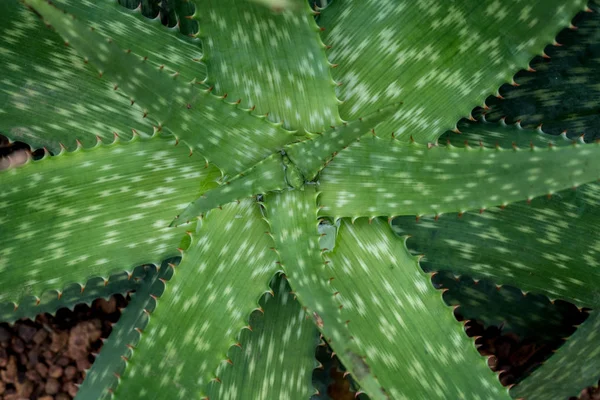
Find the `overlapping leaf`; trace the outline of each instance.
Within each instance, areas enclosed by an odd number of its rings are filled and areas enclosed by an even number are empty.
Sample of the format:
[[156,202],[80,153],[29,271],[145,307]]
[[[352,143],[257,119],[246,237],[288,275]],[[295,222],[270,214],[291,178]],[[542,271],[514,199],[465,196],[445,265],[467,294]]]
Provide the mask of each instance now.
[[338,65],[333,72],[334,79],[340,83],[339,96],[344,102],[339,108],[343,119],[351,120],[381,105],[402,99],[407,107],[398,112],[399,119],[383,127],[401,136],[412,135],[419,143],[432,142],[447,130],[453,128],[458,120],[469,115],[472,108],[480,104],[504,82],[510,82],[518,69],[526,69],[532,57],[542,53],[545,46],[553,42],[555,35],[563,28],[569,26],[571,18],[585,7],[586,0],[537,0],[524,3],[519,0],[491,1],[483,5],[477,0],[439,3],[434,1],[371,1],[347,0],[333,2],[321,12],[319,24],[325,28],[323,41],[332,47],[328,54],[330,62]]
[[575,22],[577,29],[563,31],[556,39],[562,46],[550,47],[546,51],[550,59],[536,58],[532,64],[533,71],[524,71],[516,76],[518,87],[506,85],[500,89],[501,99],[493,97],[485,101],[491,109],[485,111],[488,119],[495,120],[505,116],[510,123],[519,120],[524,127],[534,127],[542,123],[545,131],[557,134],[567,129],[569,135],[577,136],[584,134],[587,140],[593,140],[600,137],[598,129],[600,118],[597,105],[600,98],[600,89],[597,78],[600,72],[600,7],[597,0],[589,1],[590,9],[594,12],[584,13]]
[[513,388],[510,393],[513,398],[532,400],[560,399],[578,395],[583,388],[597,385],[600,378],[600,314],[595,310],[569,339],[552,357],[536,370],[525,380]]
[[150,399],[163,398],[165,392],[176,399],[186,399],[207,394],[207,386],[211,380],[222,379],[216,375],[219,366],[228,360],[228,349],[239,342],[240,331],[248,325],[248,319],[252,311],[257,308],[261,295],[269,290],[269,281],[278,268],[270,237],[266,235],[267,225],[262,219],[258,204],[250,199],[240,203],[226,206],[207,215],[197,233],[193,235],[192,243],[175,272],[151,317],[151,322],[140,340],[116,391],[116,399]]
[[[463,332],[439,294],[431,285],[428,275],[421,271],[415,258],[406,253],[403,242],[394,236],[389,226],[377,219],[370,225],[365,218],[353,225],[343,219],[337,236],[336,247],[322,260],[319,250],[314,188],[303,191],[284,192],[267,198],[266,203],[271,228],[284,270],[289,277],[291,285],[300,300],[304,304],[338,356],[372,399],[429,398],[433,397],[466,398],[487,397],[497,399],[508,397],[498,381]],[[453,375],[451,380],[442,379],[449,374]]]
[[159,262],[165,258],[179,255],[178,248],[188,226],[169,228],[169,223],[179,210],[207,187],[216,186],[214,182],[221,174],[213,167],[207,169],[197,155],[189,157],[187,148],[174,145],[174,140],[158,136],[147,140],[135,139],[128,143],[118,143],[64,153],[0,172],[3,190],[0,195],[0,279],[3,283],[2,301],[19,301],[26,296],[38,296],[50,289],[62,290],[67,284],[75,282],[83,284],[92,276],[106,277],[116,270],[131,270],[138,265]]
[[110,82],[114,91],[123,91],[129,101],[142,107],[137,117],[152,121],[153,129],[167,131],[184,141],[193,150],[199,151],[209,162],[213,162],[227,174],[239,173],[264,158],[284,144],[293,141],[293,136],[276,125],[270,124],[233,105],[219,100],[210,94],[210,89],[203,90],[193,82],[183,82],[177,74],[171,74],[146,62],[142,56],[134,54],[98,33],[84,22],[67,14],[45,0],[27,0],[61,35],[66,43],[76,49],[80,55],[98,70],[102,79]]
[[[321,214],[337,218],[365,216],[427,215],[485,209],[548,194],[596,180],[600,177],[600,144],[583,144],[575,142],[570,146],[507,148],[489,149],[481,146],[459,148],[452,146],[432,147],[385,138],[374,137],[367,135],[339,155],[320,176]],[[489,123],[481,126],[487,131],[481,135],[488,135],[491,130],[505,135],[518,127],[497,126],[495,130]]]
[[325,127],[339,123],[335,85],[330,75],[330,66],[325,55],[325,45],[321,42],[313,15],[305,0],[287,0],[282,8],[274,10],[256,2],[233,0],[193,0],[196,5],[196,16],[199,20],[210,82],[214,84],[217,93],[233,99],[241,99],[243,106],[247,108],[255,106],[259,114],[269,113],[268,118],[275,122],[282,122],[286,128],[320,132]]

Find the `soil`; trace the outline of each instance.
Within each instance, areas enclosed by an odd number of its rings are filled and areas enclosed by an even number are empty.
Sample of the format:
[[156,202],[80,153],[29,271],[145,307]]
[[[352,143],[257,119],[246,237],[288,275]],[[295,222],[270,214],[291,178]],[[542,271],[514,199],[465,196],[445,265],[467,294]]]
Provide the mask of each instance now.
[[108,337],[114,324],[120,316],[120,309],[126,305],[126,299],[122,296],[114,296],[107,301],[102,299],[94,301],[91,306],[79,305],[72,310],[60,309],[55,316],[47,314],[40,315],[34,320],[20,320],[11,325],[4,323],[0,324],[0,399],[9,400],[66,400],[73,399],[76,394],[78,386],[83,380],[86,370],[90,368],[96,354],[102,346],[102,339]]

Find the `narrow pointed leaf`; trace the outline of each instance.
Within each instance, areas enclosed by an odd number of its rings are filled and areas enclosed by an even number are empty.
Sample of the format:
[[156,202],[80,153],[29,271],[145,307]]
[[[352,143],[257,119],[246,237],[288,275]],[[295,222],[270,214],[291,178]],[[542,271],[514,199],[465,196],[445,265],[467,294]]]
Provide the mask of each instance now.
[[[338,156],[320,176],[322,215],[336,217],[416,215],[436,215],[444,213],[484,209],[549,194],[600,179],[600,144],[583,144],[575,142],[570,146],[510,148],[491,149],[479,146],[458,148],[453,146],[431,147],[384,138],[366,136]],[[497,131],[506,131],[507,127],[498,126]],[[483,128],[489,131],[491,127],[487,123]]]
[[588,318],[555,354],[528,377],[512,389],[510,393],[513,398],[524,398],[528,400],[544,400],[552,398],[568,398],[579,395],[580,391],[590,386],[597,386],[600,375],[600,312],[594,310]]
[[0,322],[12,323],[22,318],[34,319],[38,315],[46,313],[53,314],[61,308],[73,309],[77,304],[90,304],[95,300],[101,298],[107,299],[111,296],[117,294],[124,295],[130,291],[138,289],[146,274],[146,268],[139,267],[130,272],[125,271],[113,274],[107,278],[95,277],[82,284],[72,284],[58,290],[51,290],[44,293],[40,296],[27,296],[18,303],[8,303],[0,305]]
[[293,135],[276,125],[268,123],[244,110],[239,109],[213,96],[210,89],[202,90],[203,85],[197,85],[193,82],[181,81],[178,76],[146,63],[142,57],[121,47],[117,43],[107,40],[82,21],[67,14],[45,0],[27,0],[27,4],[33,6],[61,35],[67,43],[75,49],[100,71],[103,79],[108,80],[137,104],[143,108],[142,118],[152,120],[155,129],[167,131],[186,142],[191,149],[199,151],[209,162],[213,162],[226,173],[240,172],[266,157],[286,143],[293,141]]
[[221,382],[212,382],[209,387],[208,399],[239,399],[245,395],[259,399],[309,399],[315,391],[312,385],[313,369],[317,366],[315,358],[315,349],[319,342],[318,332],[313,322],[309,319],[292,293],[285,279],[278,278],[273,281],[274,298],[271,294],[265,294],[259,303],[263,311],[254,311],[249,321],[253,331],[243,330],[240,339],[241,347],[233,347],[228,353],[231,363],[222,364],[222,373],[218,373]]
[[[441,294],[432,287],[429,276],[421,270],[415,258],[409,255],[402,240],[395,237],[389,226],[380,220],[374,220],[370,225],[366,219],[358,220],[354,226],[344,219],[338,231],[335,248],[322,259],[319,250],[315,200],[316,193],[308,189],[301,191],[286,192],[267,197],[266,205],[276,245],[286,274],[301,303],[306,306],[333,349],[349,371],[372,399],[432,397],[457,398],[508,398],[506,392],[462,330],[461,324],[455,320],[450,309],[442,301]],[[450,373],[454,376],[451,382],[442,378]]]
[[[175,29],[168,29],[161,24],[159,19],[150,19],[143,16],[140,10],[130,10],[120,5],[114,0],[91,0],[83,2],[79,1],[60,2],[62,9],[80,19],[85,21],[99,33],[107,38],[115,40],[122,48],[144,57],[148,57],[147,62],[157,68],[162,65],[170,73],[178,73],[183,81],[203,81],[207,77],[206,66],[201,62],[202,54],[200,40],[179,34]],[[143,40],[139,39],[138,33],[143,33]]]
[[132,138],[132,129],[136,129],[140,134],[152,134],[153,128],[149,120],[142,118],[143,111],[137,104],[131,105],[129,98],[120,91],[115,91],[111,82],[99,79],[96,69],[87,63],[71,48],[64,45],[64,40],[55,32],[45,28],[39,17],[29,10],[18,0],[0,1],[0,35],[3,39],[0,45],[0,69],[4,72],[0,83],[0,133],[15,141],[23,141],[35,148],[47,147],[52,152],[59,153],[61,143],[69,149],[76,149],[76,138],[86,147],[94,146],[98,136],[105,142],[112,141],[115,132],[124,140]]
[[377,127],[392,116],[398,108],[399,104],[396,104],[387,106],[361,118],[334,128],[313,139],[285,146],[285,151],[287,155],[300,171],[305,181],[312,181],[317,175],[337,154],[366,133],[370,131],[374,134]]
[[468,116],[474,106],[483,104],[484,99],[495,92],[502,83],[511,82],[514,74],[520,69],[526,69],[533,56],[541,54],[545,46],[552,43],[557,33],[570,24],[571,18],[587,4],[585,0],[540,0],[523,3],[519,1],[494,1],[482,5],[476,0],[447,3],[423,2],[365,2],[357,0],[333,2],[321,12],[319,23],[324,29],[323,42],[332,47],[328,54],[330,62],[339,65],[333,71],[333,78],[341,84],[338,90],[340,99],[344,101],[340,108],[342,119],[351,120],[384,104],[402,99],[407,106],[398,112],[399,118],[383,127],[396,132],[398,136],[412,135],[418,143],[433,142],[448,129],[452,129],[460,118]]
[[169,280],[172,275],[172,269],[165,262],[158,271],[154,266],[148,267],[148,271],[139,288],[132,295],[132,299],[123,311],[119,320],[113,327],[110,335],[104,342],[102,350],[95,359],[91,369],[87,371],[86,378],[80,387],[76,396],[77,400],[95,399],[102,400],[112,398],[111,392],[118,386],[120,376],[125,370],[128,361],[135,352],[135,348],[140,338],[140,332],[144,332],[149,320],[148,313],[152,312],[156,305],[156,299],[164,292],[164,284],[161,280]]
[[252,311],[257,308],[260,297],[269,290],[269,281],[277,270],[275,252],[271,250],[272,240],[266,233],[268,226],[262,219],[258,204],[250,199],[237,204],[232,204],[213,211],[205,217],[197,233],[192,235],[192,243],[182,259],[150,319],[149,327],[145,330],[116,391],[115,399],[153,399],[164,398],[164,392],[177,399],[197,398],[207,394],[207,385],[214,379],[222,379],[216,374],[220,365],[227,362],[229,348],[238,343],[241,330],[248,326],[248,320]]
[[232,202],[241,200],[254,195],[271,191],[278,191],[288,187],[286,180],[285,166],[282,161],[282,154],[277,153],[256,164],[248,170],[235,177],[230,181],[226,181],[219,187],[209,190],[189,205],[175,220],[172,225],[176,226],[180,224],[188,222],[210,210]]
[[283,122],[286,128],[317,132],[330,125],[336,125],[340,122],[337,110],[338,101],[335,95],[335,84],[330,75],[330,67],[325,54],[325,45],[321,42],[313,14],[305,0],[288,0],[283,8],[272,9],[256,2],[233,0],[193,0],[196,5],[196,16],[201,27],[200,33],[203,40],[209,79],[218,94],[226,94],[233,99],[241,99],[244,107],[249,108],[255,106],[258,113],[263,114],[269,113],[268,118],[275,122]]
[[597,83],[600,72],[600,7],[598,1],[591,1],[587,3],[592,12],[582,13],[575,23],[577,28],[563,31],[556,40],[561,46],[551,46],[547,49],[548,59],[539,57],[530,65],[536,71],[523,71],[514,78],[519,86],[504,85],[500,90],[501,98],[492,97],[485,101],[490,109],[485,111],[487,117],[490,121],[505,117],[510,122],[520,121],[524,127],[535,127],[542,124],[545,131],[556,134],[566,130],[570,136],[585,135],[586,140],[600,139],[600,115],[597,111],[597,105],[600,99],[600,87]]
[[553,303],[545,296],[532,293],[524,293],[516,287],[508,286],[498,286],[494,283],[484,279],[476,281],[467,276],[456,277],[447,271],[443,271],[433,277],[434,283],[444,289],[448,289],[444,294],[444,299],[447,304],[458,307],[456,311],[465,319],[476,320],[487,327],[492,326],[500,327],[503,333],[513,333],[522,338],[535,339],[538,344],[566,337],[573,332],[576,319],[572,317],[578,313],[574,305],[561,301]]
[[542,293],[553,299],[562,298],[581,306],[596,307],[600,304],[600,244],[594,235],[600,222],[600,183],[591,183],[574,190],[558,192],[549,199],[545,197],[532,200],[531,204],[524,202],[509,205],[504,210],[496,208],[487,210],[481,214],[477,212],[469,212],[459,217],[455,214],[441,216],[437,221],[428,217],[416,222],[414,218],[405,217],[396,219],[394,224],[400,232],[411,236],[407,243],[412,252],[426,255],[423,264],[430,270],[448,270],[478,278],[490,279],[498,284],[509,284],[524,290]]
[[175,145],[173,140],[158,136],[147,140],[136,139],[127,143],[117,143],[69,152],[37,161],[30,161],[25,165],[0,172],[0,182],[4,190],[0,194],[0,279],[4,283],[0,300],[20,302],[25,296],[38,296],[50,289],[60,290],[70,283],[84,283],[92,276],[106,277],[115,271],[131,270],[139,265],[159,262],[168,257],[177,256],[184,232],[192,227],[168,228],[169,223],[188,202],[204,190],[204,185],[217,186],[214,182],[220,175],[216,168],[205,168],[204,163],[195,156],[189,157],[187,148]]

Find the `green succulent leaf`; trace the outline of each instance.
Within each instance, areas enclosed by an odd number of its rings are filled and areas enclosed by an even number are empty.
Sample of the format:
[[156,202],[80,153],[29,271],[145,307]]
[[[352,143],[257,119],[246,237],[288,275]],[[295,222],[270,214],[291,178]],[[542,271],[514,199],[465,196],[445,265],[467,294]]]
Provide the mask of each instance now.
[[141,135],[152,135],[153,127],[149,120],[142,118],[143,110],[136,104],[131,105],[129,98],[123,95],[122,91],[115,91],[110,83],[98,78],[97,71],[78,56],[73,49],[64,45],[64,41],[54,32],[44,27],[40,19],[17,0],[0,1],[0,35],[3,39],[0,44],[0,68],[3,72],[0,88],[0,133],[15,141],[23,141],[35,148],[47,147],[51,152],[59,153],[62,144],[71,150],[77,147],[77,139],[86,147],[94,146],[99,136],[105,143],[112,140],[116,132],[123,140],[128,140],[133,136],[132,129],[136,129]]
[[223,182],[219,187],[209,190],[193,202],[173,221],[172,226],[188,222],[208,211],[234,201],[239,201],[245,198],[265,192],[287,188],[286,179],[286,174],[281,154],[276,153],[260,162],[256,164],[248,170],[235,177],[230,181]]
[[[143,16],[140,9],[131,10],[119,5],[116,0],[100,0],[78,1],[72,0],[68,1],[58,1],[62,10],[84,21],[98,33],[105,37],[114,40],[121,47],[143,57],[148,57],[147,62],[157,68],[162,67],[169,73],[179,73],[178,79],[188,82],[205,80],[207,75],[206,67],[201,61],[203,55],[200,40],[179,34],[175,29],[169,29],[163,26],[158,18],[150,19]],[[144,40],[139,40],[139,33],[144,34]]]
[[312,385],[312,374],[317,365],[315,358],[315,349],[319,342],[319,334],[313,322],[309,319],[292,293],[285,278],[277,277],[271,284],[274,294],[265,294],[260,303],[261,311],[254,311],[249,320],[253,331],[243,330],[240,339],[240,347],[233,347],[228,354],[233,365],[221,364],[222,373],[217,372],[221,382],[212,381],[208,390],[208,399],[239,399],[251,393],[255,399],[309,399],[315,391]]
[[[168,228],[175,213],[186,205],[190,198],[213,186],[220,173],[215,167],[205,168],[196,156],[189,157],[187,148],[174,145],[174,140],[157,135],[151,139],[135,139],[126,143],[116,142],[110,145],[99,144],[93,149],[81,149],[36,161],[30,161],[25,165],[0,172],[0,181],[5,189],[0,194],[0,279],[4,286],[0,298],[3,302],[10,301],[20,302],[25,296],[40,296],[47,290],[64,288],[69,283],[84,283],[92,276],[106,277],[117,270],[131,270],[138,265],[156,263],[168,257],[178,256],[182,238],[191,227]],[[27,259],[23,260],[23,252],[27,252]],[[17,214],[10,210],[21,210]]]
[[121,375],[124,371],[128,361],[134,353],[141,334],[148,324],[149,316],[156,306],[157,299],[164,291],[165,282],[171,278],[173,270],[164,262],[158,270],[155,266],[148,266],[146,275],[129,302],[118,321],[112,328],[111,334],[104,342],[102,350],[97,356],[92,366],[86,373],[87,377],[79,388],[76,398],[78,400],[95,399],[99,400],[110,399],[114,390],[117,386]]
[[194,14],[195,10],[195,5],[189,0],[171,0],[176,15],[178,27],[182,34],[191,36],[195,37],[199,30],[198,23],[195,19],[191,18]]
[[[548,194],[596,180],[600,177],[600,144],[586,144],[574,142],[570,146],[507,148],[490,149],[482,146],[457,148],[453,146],[427,146],[367,135],[339,155],[320,176],[320,193],[321,215],[335,217],[365,217],[411,215],[420,216],[485,209]],[[496,132],[506,132],[510,127],[498,126]],[[484,129],[489,132],[492,124],[485,124]]]
[[551,303],[546,296],[529,293],[525,294],[520,290],[511,286],[499,286],[487,279],[475,280],[465,275],[458,277],[447,271],[443,271],[434,275],[433,282],[444,290],[444,301],[451,306],[458,306],[457,311],[465,320],[476,320],[487,327],[492,326],[501,327],[502,333],[514,333],[521,338],[534,339],[539,343],[554,341],[558,338],[568,337],[573,331],[573,322],[568,318],[574,314],[574,306],[565,302],[559,302]]
[[498,284],[510,284],[524,290],[542,293],[552,299],[562,298],[581,306],[596,307],[600,304],[600,276],[598,259],[600,244],[593,234],[600,222],[600,183],[590,183],[575,190],[571,189],[554,194],[550,199],[545,197],[509,205],[506,209],[494,208],[481,213],[468,211],[459,217],[455,214],[442,216],[438,220],[428,217],[417,221],[413,218],[403,217],[393,221],[399,232],[410,235],[408,246],[413,252],[426,255],[422,263],[432,271],[448,270],[478,278],[489,279]]
[[406,2],[386,2],[348,0],[333,2],[321,12],[319,23],[325,30],[323,40],[331,49],[328,54],[330,62],[338,66],[333,71],[333,78],[340,83],[337,95],[345,102],[339,107],[342,119],[351,120],[380,106],[402,99],[406,105],[398,114],[399,118],[383,126],[384,130],[395,131],[398,136],[412,135],[418,143],[433,142],[461,118],[469,115],[474,106],[479,105],[503,83],[512,81],[513,74],[519,69],[526,69],[532,57],[541,54],[546,45],[552,43],[559,30],[568,26],[575,13],[585,8],[586,0],[534,0],[524,3],[519,0],[486,2],[485,6],[476,0],[447,3],[437,3],[433,1]]
[[282,7],[269,8],[257,2],[234,0],[192,0],[196,5],[196,15],[201,28],[200,34],[205,45],[205,56],[210,82],[214,83],[216,92],[234,99],[241,99],[243,108],[255,107],[259,114],[269,114],[268,118],[276,122],[282,122],[286,128],[317,132],[330,125],[337,125],[340,121],[337,110],[338,101],[335,94],[335,84],[330,75],[330,66],[325,55],[325,46],[320,40],[318,27],[306,0],[286,0]]
[[510,393],[513,398],[524,398],[528,400],[539,400],[568,398],[578,395],[583,388],[597,385],[600,378],[600,312],[594,310],[588,318],[569,339],[553,356],[536,370],[526,379],[511,389]]
[[[462,330],[461,324],[455,320],[450,309],[443,303],[440,293],[433,288],[428,275],[421,270],[415,257],[409,255],[402,241],[397,239],[390,228],[382,220],[374,220],[370,225],[366,219],[358,220],[354,225],[345,219],[341,223],[334,249],[321,258],[318,241],[319,235],[316,220],[316,191],[308,188],[304,191],[291,191],[267,196],[266,203],[271,228],[284,270],[296,295],[312,315],[316,324],[348,370],[361,385],[362,389],[373,399],[429,398],[443,396],[450,398],[509,398],[507,394]],[[451,381],[441,378],[451,373],[453,377]],[[424,382],[424,375],[432,377]]]
[[130,291],[138,289],[147,272],[147,267],[141,266],[130,272],[121,272],[113,274],[107,278],[95,277],[90,279],[82,285],[76,283],[57,290],[50,290],[39,296],[29,296],[24,298],[17,304],[11,302],[0,305],[0,322],[13,323],[22,318],[34,319],[38,315],[46,313],[54,314],[61,308],[73,309],[77,304],[90,304],[98,298],[108,299],[111,295],[120,294],[124,295]]
[[258,203],[251,200],[245,200],[237,204],[232,204],[213,211],[204,218],[198,232],[192,235],[192,242],[182,259],[151,317],[151,322],[142,337],[115,393],[115,398],[128,399],[160,398],[161,393],[170,393],[171,398],[186,399],[206,395],[211,380],[223,380],[216,374],[221,363],[228,363],[228,349],[239,342],[240,331],[245,328],[253,329],[248,323],[251,312],[258,307],[259,297],[269,290],[269,282],[279,267],[276,263],[276,255],[272,248],[272,239],[265,233],[269,228],[262,218]]
[[73,47],[100,71],[102,79],[110,80],[114,87],[125,92],[132,102],[144,108],[141,117],[152,120],[155,130],[170,132],[185,142],[192,150],[198,150],[209,162],[213,162],[227,174],[240,172],[266,157],[286,143],[293,141],[293,136],[276,125],[267,123],[245,111],[212,96],[211,89],[202,89],[194,82],[181,82],[177,74],[170,74],[145,62],[143,58],[119,46],[114,42],[105,38],[83,22],[67,14],[45,0],[27,0],[26,3],[34,7],[61,35],[69,45]]
[[497,120],[505,116],[509,122],[520,121],[524,127],[536,127],[542,123],[545,131],[556,134],[566,130],[569,135],[584,135],[589,140],[600,138],[600,115],[597,110],[597,105],[600,99],[600,87],[596,79],[600,72],[600,6],[597,0],[588,2],[591,12],[585,13],[576,21],[577,28],[563,31],[557,40],[561,45],[547,48],[547,58],[536,58],[532,64],[533,71],[524,71],[515,78],[519,86],[504,85],[500,90],[501,98],[492,97],[486,101],[490,109],[485,111],[488,120]]

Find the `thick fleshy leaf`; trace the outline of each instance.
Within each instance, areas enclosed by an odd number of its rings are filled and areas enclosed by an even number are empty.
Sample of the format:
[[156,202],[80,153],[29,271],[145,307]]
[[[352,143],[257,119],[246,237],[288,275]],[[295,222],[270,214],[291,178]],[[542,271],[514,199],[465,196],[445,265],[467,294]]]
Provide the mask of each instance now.
[[569,336],[574,329],[575,320],[571,318],[576,310],[572,304],[560,301],[553,303],[545,296],[531,293],[525,294],[520,290],[511,286],[498,286],[488,280],[475,280],[466,276],[457,277],[446,271],[434,275],[433,282],[440,288],[447,289],[444,293],[444,299],[448,305],[458,306],[456,312],[465,319],[476,320],[487,327],[492,326],[500,327],[503,333],[513,333],[522,338],[530,339],[535,338],[538,343],[551,341]]
[[163,399],[166,393],[172,399],[184,399],[195,398],[207,393],[207,386],[211,380],[221,378],[215,374],[222,363],[227,363],[229,348],[239,342],[240,331],[248,325],[248,319],[252,311],[257,308],[260,297],[269,290],[269,281],[277,270],[276,255],[272,248],[272,239],[264,233],[269,227],[262,219],[260,208],[255,201],[247,200],[212,211],[206,216],[181,261],[151,317],[151,322],[140,340],[116,391],[116,399]]
[[[320,184],[322,210],[321,215],[335,217],[364,217],[410,215],[438,215],[442,213],[484,209],[549,194],[600,179],[600,144],[585,144],[574,142],[572,146],[533,147],[502,149],[490,149],[483,146],[460,148],[450,146],[432,147],[385,138],[374,137],[367,135],[342,153],[321,173]],[[496,131],[505,132],[512,127],[497,126]],[[489,123],[482,127],[488,131],[493,130]]]
[[155,309],[157,298],[164,292],[164,282],[172,277],[172,269],[164,262],[160,269],[149,265],[147,273],[139,288],[132,295],[132,299],[123,311],[119,320],[113,327],[110,335],[104,342],[102,349],[94,361],[93,366],[86,372],[86,378],[78,390],[76,399],[81,400],[94,399],[98,400],[111,398],[112,393],[118,384],[120,375],[124,372],[127,362],[132,355],[142,333],[148,324],[150,312]]
[[196,16],[199,20],[200,34],[203,39],[206,63],[208,68],[209,81],[214,84],[217,93],[233,99],[241,99],[243,106],[249,108],[255,106],[258,113],[269,114],[268,118],[275,122],[282,122],[286,128],[318,132],[330,125],[337,125],[340,121],[337,110],[338,101],[335,94],[335,84],[330,75],[330,67],[325,54],[325,45],[321,42],[313,14],[305,0],[289,0],[283,8],[276,11],[256,2],[235,0],[192,0],[196,5]]
[[234,201],[238,201],[251,196],[270,191],[278,191],[288,187],[286,179],[285,167],[283,163],[281,154],[276,153],[256,164],[248,170],[235,177],[230,181],[226,181],[219,187],[209,190],[189,205],[172,223],[173,226],[188,222],[208,211]]
[[519,120],[524,127],[533,127],[543,124],[544,130],[555,135],[567,129],[569,135],[575,136],[584,134],[587,141],[600,138],[600,115],[597,110],[597,105],[600,100],[600,82],[598,78],[600,71],[600,7],[598,1],[594,0],[588,4],[593,12],[583,13],[575,22],[577,29],[563,31],[556,39],[562,46],[550,47],[546,51],[550,58],[536,58],[531,65],[535,71],[523,71],[516,76],[517,87],[506,85],[499,89],[503,99],[493,97],[485,101],[491,109],[485,111],[488,120],[496,120],[505,116],[510,123]]
[[85,282],[83,286],[79,284],[72,284],[60,290],[51,290],[44,293],[40,296],[27,296],[18,303],[7,303],[0,305],[0,322],[12,323],[22,318],[34,319],[38,315],[45,313],[53,314],[62,307],[72,309],[79,304],[90,304],[95,300],[99,298],[107,299],[114,294],[125,294],[140,287],[141,281],[146,275],[146,266],[141,266],[130,272],[123,271],[112,275],[107,278],[95,277]]
[[253,331],[243,330],[240,339],[240,347],[233,347],[228,353],[233,366],[229,364],[222,364],[221,371],[217,373],[221,382],[213,381],[210,385],[207,398],[212,399],[236,400],[245,397],[256,399],[309,399],[315,391],[312,384],[313,369],[317,367],[315,356],[315,349],[319,342],[319,334],[313,322],[308,318],[291,292],[286,280],[282,278],[276,278],[273,283],[274,297],[268,293],[260,300],[261,311],[254,311],[249,321]]
[[510,393],[513,398],[523,398],[527,400],[540,400],[569,398],[578,395],[580,391],[589,386],[597,386],[600,375],[600,311],[593,311],[589,317],[555,354],[523,381],[511,389]]
[[[440,293],[433,288],[428,275],[421,270],[415,257],[410,256],[403,243],[383,221],[361,219],[353,225],[345,219],[341,222],[335,248],[322,259],[319,251],[317,223],[316,192],[308,188],[304,191],[290,191],[267,197],[268,218],[283,268],[300,302],[308,308],[316,323],[348,370],[372,399],[453,398],[508,398],[506,392],[462,330],[461,324],[455,320],[450,309],[443,303]],[[453,379],[443,380],[449,373]]]
[[[169,29],[163,26],[158,18],[152,20],[142,16],[140,9],[130,10],[118,4],[117,0],[89,0],[84,2],[70,0],[72,1],[57,1],[62,9],[80,19],[84,20],[100,34],[117,42],[119,46],[143,57],[148,57],[147,62],[157,68],[162,65],[170,73],[179,73],[179,79],[186,81],[203,81],[207,75],[205,65],[201,63],[202,54],[200,40],[179,34],[175,28]],[[143,41],[138,37],[143,34]]]
[[324,43],[333,47],[328,54],[330,62],[339,65],[333,71],[333,78],[340,83],[339,96],[344,102],[340,108],[342,119],[350,120],[384,104],[402,99],[406,106],[398,113],[399,119],[383,126],[401,136],[412,135],[418,143],[433,142],[461,118],[469,115],[474,106],[479,105],[503,83],[512,81],[513,75],[520,69],[526,69],[533,56],[541,54],[545,46],[553,42],[555,36],[561,29],[569,26],[572,17],[586,6],[586,0],[533,0],[525,3],[519,0],[485,2],[484,6],[477,0],[438,3],[430,1],[407,2],[388,2],[348,0],[335,2],[321,11],[319,23],[324,29]]
[[0,172],[0,182],[4,189],[0,194],[0,279],[2,285],[0,300],[18,302],[26,296],[38,296],[50,289],[61,289],[73,282],[84,284],[91,276],[105,277],[117,270],[131,270],[138,265],[156,263],[166,258],[179,255],[178,249],[187,227],[169,228],[169,223],[182,207],[204,190],[205,185],[216,186],[214,181],[221,175],[215,167],[206,169],[203,162],[196,156],[189,157],[187,148],[174,145],[174,140],[157,136],[147,140],[135,139],[128,143],[100,144],[94,148],[67,152]]
[[141,56],[128,51],[112,41],[108,41],[84,22],[65,13],[45,0],[27,0],[26,3],[34,7],[62,36],[69,45],[73,47],[100,71],[102,79],[110,81],[118,90],[122,90],[130,100],[144,108],[140,118],[151,120],[156,130],[162,130],[170,132],[188,144],[192,150],[198,150],[209,162],[213,162],[227,174],[238,173],[266,157],[286,143],[293,141],[293,135],[279,127],[214,97],[210,89],[202,90],[203,85],[182,81],[176,73],[172,75],[161,69],[145,62]]
[[581,306],[596,307],[600,304],[600,243],[594,233],[600,223],[600,183],[591,183],[574,190],[570,189],[557,193],[550,198],[544,197],[532,200],[530,204],[523,202],[512,204],[503,209],[493,208],[481,213],[468,211],[459,217],[455,214],[444,215],[437,220],[429,217],[416,221],[411,217],[396,218],[393,223],[400,233],[410,235],[407,245],[413,252],[426,255],[422,264],[432,271],[449,270],[476,278],[489,279],[498,284],[509,284],[524,290],[542,293],[553,299],[563,298]]
[[96,70],[90,65],[86,65],[73,49],[64,45],[64,41],[54,32],[45,28],[38,17],[17,0],[0,1],[0,35],[3,39],[0,45],[0,68],[3,72],[0,82],[0,133],[15,141],[23,141],[35,148],[47,147],[51,152],[59,153],[61,143],[70,149],[76,148],[78,138],[86,148],[95,145],[97,136],[106,142],[113,139],[115,132],[125,141],[132,137],[132,129],[136,129],[140,134],[152,134],[153,128],[149,120],[142,118],[143,111],[137,104],[131,105],[129,99],[120,91],[114,91],[111,83],[98,78]]

